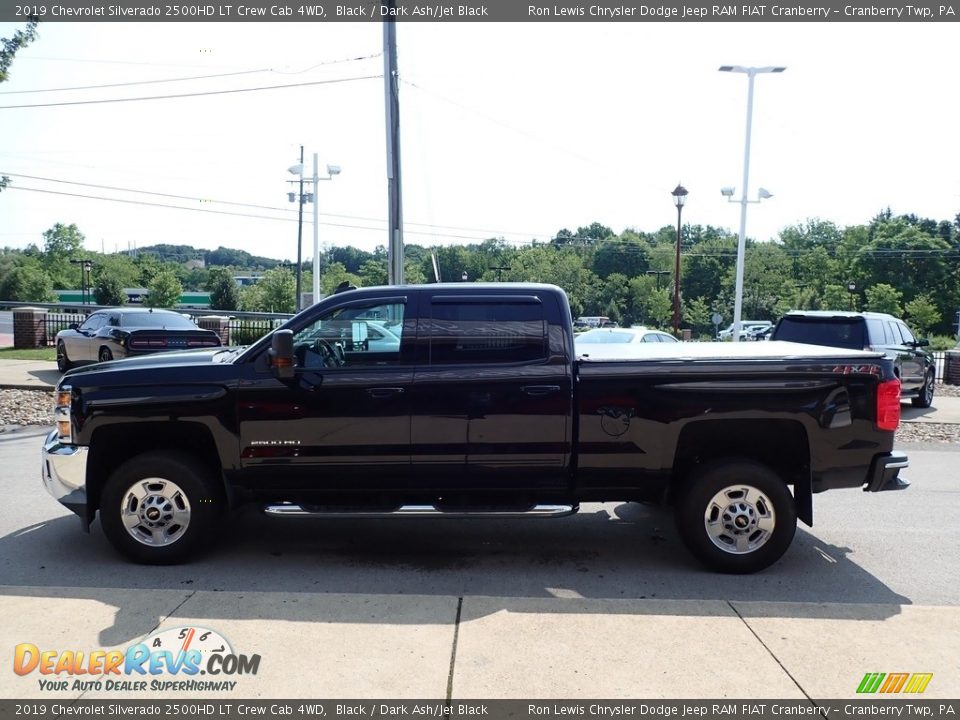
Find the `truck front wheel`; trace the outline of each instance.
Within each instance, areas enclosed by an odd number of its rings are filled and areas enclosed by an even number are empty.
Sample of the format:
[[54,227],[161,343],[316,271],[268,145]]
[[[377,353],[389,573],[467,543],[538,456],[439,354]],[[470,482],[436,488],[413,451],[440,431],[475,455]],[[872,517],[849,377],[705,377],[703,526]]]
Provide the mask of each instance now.
[[793,540],[797,521],[794,499],[782,479],[768,467],[751,461],[733,460],[709,464],[697,469],[690,477],[676,507],[676,521],[681,537],[691,553],[710,569],[727,573],[752,573],[768,567],[782,556]]
[[171,564],[183,562],[205,545],[216,529],[225,504],[222,490],[197,462],[188,456],[175,454],[148,453],[128,460],[111,475],[103,490],[100,506],[101,525],[107,538],[118,551],[133,561],[146,564]]

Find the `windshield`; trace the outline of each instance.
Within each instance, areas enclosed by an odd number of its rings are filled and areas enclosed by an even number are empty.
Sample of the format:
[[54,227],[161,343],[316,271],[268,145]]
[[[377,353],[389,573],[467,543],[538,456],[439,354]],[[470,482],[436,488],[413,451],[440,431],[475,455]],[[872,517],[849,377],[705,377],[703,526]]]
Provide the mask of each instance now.
[[839,317],[783,317],[771,339],[777,340],[851,349],[863,349],[867,343],[864,334],[865,323],[862,318],[856,317],[849,318]]

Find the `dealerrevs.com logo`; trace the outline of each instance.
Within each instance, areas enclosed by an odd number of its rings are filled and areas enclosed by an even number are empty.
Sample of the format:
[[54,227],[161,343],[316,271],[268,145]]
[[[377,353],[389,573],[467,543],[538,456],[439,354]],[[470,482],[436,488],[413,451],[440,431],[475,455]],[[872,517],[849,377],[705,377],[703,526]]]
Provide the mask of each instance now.
[[162,691],[233,691],[238,683],[233,677],[257,674],[261,658],[259,654],[248,655],[235,653],[229,642],[214,630],[190,626],[160,631],[123,650],[72,650],[42,649],[31,643],[19,643],[14,650],[13,671],[20,676],[38,675],[39,689],[47,691],[113,691],[117,692]]
[[916,694],[923,693],[933,677],[933,673],[871,673],[866,673],[857,689],[857,694],[892,693],[903,693]]

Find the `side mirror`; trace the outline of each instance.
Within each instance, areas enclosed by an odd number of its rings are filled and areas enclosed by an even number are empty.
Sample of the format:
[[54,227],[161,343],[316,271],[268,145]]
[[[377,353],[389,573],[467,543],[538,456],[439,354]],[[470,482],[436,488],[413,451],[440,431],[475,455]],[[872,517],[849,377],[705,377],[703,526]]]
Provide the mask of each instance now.
[[78,330],[79,328],[79,324],[77,323],[70,323],[68,327],[68,329],[73,330]]
[[271,345],[268,354],[272,371],[280,379],[288,379],[294,377],[293,331],[287,329],[274,332]]
[[928,347],[930,344],[929,339],[923,338],[925,339],[920,339],[915,342],[916,347]]

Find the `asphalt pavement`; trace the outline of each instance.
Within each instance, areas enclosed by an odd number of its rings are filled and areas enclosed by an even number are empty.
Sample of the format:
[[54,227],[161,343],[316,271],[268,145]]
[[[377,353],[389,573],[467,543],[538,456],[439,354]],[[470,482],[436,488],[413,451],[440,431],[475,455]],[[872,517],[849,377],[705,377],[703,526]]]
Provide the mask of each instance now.
[[[586,504],[575,517],[546,521],[275,521],[250,510],[232,522],[215,550],[187,566],[143,568],[118,559],[95,523],[90,536],[82,535],[76,519],[45,494],[39,482],[38,450],[43,428],[0,439],[0,618],[0,644],[10,661],[18,643],[61,652],[123,649],[164,631],[195,627],[227,639],[236,653],[261,656],[258,673],[221,677],[237,684],[218,691],[75,685],[91,676],[0,673],[0,698],[93,699],[367,698],[371,699],[570,698],[859,698],[856,687],[867,672],[933,673],[922,700],[960,698],[960,595],[960,500],[954,471],[956,453],[911,448],[911,488],[905,493],[832,492],[816,497],[817,527],[799,529],[794,545],[780,563],[755,576],[721,576],[704,572],[686,555],[664,511],[635,504]],[[49,387],[60,377],[52,363],[0,360],[0,387]],[[937,398],[934,413],[937,422],[960,422],[960,398]],[[40,680],[67,679],[61,690],[44,689]]]

